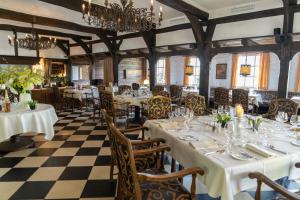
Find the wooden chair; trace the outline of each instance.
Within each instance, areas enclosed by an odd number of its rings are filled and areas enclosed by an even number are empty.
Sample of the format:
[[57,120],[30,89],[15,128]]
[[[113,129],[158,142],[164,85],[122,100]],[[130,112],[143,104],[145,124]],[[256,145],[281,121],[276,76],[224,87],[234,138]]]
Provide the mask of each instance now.
[[278,112],[286,112],[288,115],[289,120],[292,115],[296,115],[298,111],[298,104],[295,102],[289,99],[276,99],[278,100],[274,100],[270,103],[268,112],[264,115],[263,116],[263,117],[271,119],[275,119],[276,116]]
[[164,86],[158,85],[154,86],[154,88],[152,90],[153,97],[154,96],[158,95],[156,94],[162,91],[164,91]]
[[206,114],[212,113],[207,109],[205,101],[205,97],[196,94],[190,93],[186,96],[185,101],[185,106],[191,110],[195,111],[194,112],[194,115],[197,116],[208,115]]
[[[157,154],[152,153],[148,155],[144,156],[136,156],[135,159],[137,170],[139,172],[151,169],[163,170],[164,168],[163,157],[164,159],[164,151],[161,151],[162,155],[161,157]],[[153,139],[137,141],[131,141],[133,148],[137,150],[153,148],[158,147],[162,144],[160,143],[165,143],[165,139],[156,138],[158,139]],[[109,128],[113,126],[113,119],[107,114],[105,110],[101,110],[102,113],[105,117],[108,128],[107,130],[110,141],[113,142],[111,132],[111,128]],[[111,153],[112,151],[111,157],[110,176],[110,180],[113,180],[113,175],[114,167],[117,162],[116,159],[117,161],[116,153],[112,145],[111,148]],[[145,127],[141,127],[137,128],[123,130],[119,130],[127,137],[129,136],[128,133],[138,131],[142,131],[142,138],[144,138],[144,131],[149,129]],[[166,145],[164,145],[160,147],[163,150],[168,151],[171,149]]]
[[[114,123],[116,123],[116,118],[119,117],[126,117],[126,128],[127,126],[127,120],[129,116],[129,102],[118,102],[114,101],[113,95],[111,92],[105,91],[100,91],[100,108],[106,110],[107,114],[113,118]],[[101,118],[102,126],[103,124],[103,117],[105,116],[102,116]]]
[[214,96],[214,102],[215,106],[222,106],[229,105],[229,89],[228,89],[221,87],[217,87],[216,89],[215,87]]
[[98,91],[101,91],[106,89],[105,85],[97,85]]
[[127,90],[131,90],[131,86],[127,85],[120,85],[118,88],[118,94],[121,95]]
[[[119,171],[118,177],[118,181],[117,198],[121,200],[129,199],[144,200],[158,199],[173,200],[183,199],[188,200],[195,200],[196,180],[197,174],[203,175],[204,171],[200,168],[196,167],[183,170],[175,173],[158,175],[152,175],[146,172],[142,173],[138,173],[136,166],[135,157],[138,156],[142,156],[154,153],[160,153],[165,150],[165,148],[159,147],[147,149],[137,150],[133,150],[133,145],[115,126],[111,125],[111,134],[113,146],[117,159],[117,164]],[[192,176],[191,192],[187,192],[189,191],[177,180],[189,175],[193,175]]]
[[168,117],[168,113],[172,112],[171,99],[166,97],[160,96],[155,96],[147,100],[148,112],[148,119],[167,119]]
[[[257,179],[257,187],[255,196],[255,200],[261,200],[261,187],[263,182],[265,184],[280,194],[280,197],[275,199],[282,200],[300,200],[300,191],[296,192],[298,193],[293,193],[289,191],[285,188],[277,183],[273,181],[261,173],[259,172],[253,172],[248,175],[250,179]],[[300,163],[296,163],[295,166],[298,168],[300,168]]]
[[248,112],[249,102],[249,91],[241,89],[233,89],[232,92],[232,106],[235,106],[237,104],[241,104],[246,114]]
[[60,111],[61,110],[63,109],[64,98],[63,95],[63,90],[60,90],[57,86],[53,86],[53,90],[54,102],[53,101],[55,109]]
[[138,83],[132,83],[132,89],[135,90],[139,90],[140,86]]
[[170,93],[166,91],[162,91],[158,92],[155,96],[161,96],[165,97],[170,98]]

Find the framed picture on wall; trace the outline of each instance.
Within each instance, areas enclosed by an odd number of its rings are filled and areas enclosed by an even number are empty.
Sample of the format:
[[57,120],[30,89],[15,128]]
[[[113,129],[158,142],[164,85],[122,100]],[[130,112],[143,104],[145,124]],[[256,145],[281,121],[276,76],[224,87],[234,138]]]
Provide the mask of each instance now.
[[216,79],[226,79],[227,77],[227,64],[217,64],[216,67]]

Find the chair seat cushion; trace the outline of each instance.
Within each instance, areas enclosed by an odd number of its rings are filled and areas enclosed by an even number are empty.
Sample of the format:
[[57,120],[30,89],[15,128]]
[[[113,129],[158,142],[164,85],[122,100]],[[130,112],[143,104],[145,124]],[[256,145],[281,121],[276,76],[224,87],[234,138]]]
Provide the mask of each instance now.
[[155,200],[159,199],[170,200],[190,200],[192,199],[190,193],[183,186],[180,182],[176,180],[171,180],[173,181],[155,182],[149,182],[141,183],[142,199],[143,200]]

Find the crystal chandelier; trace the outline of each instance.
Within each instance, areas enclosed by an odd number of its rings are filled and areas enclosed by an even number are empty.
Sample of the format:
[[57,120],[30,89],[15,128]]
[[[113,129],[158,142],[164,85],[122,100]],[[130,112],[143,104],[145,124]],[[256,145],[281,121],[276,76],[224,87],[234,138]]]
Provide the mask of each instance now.
[[21,48],[29,50],[37,50],[37,49],[41,50],[45,50],[53,48],[55,48],[57,43],[56,38],[49,37],[43,37],[37,36],[37,35],[34,30],[33,23],[32,25],[32,32],[31,34],[27,34],[26,33],[25,38],[19,38],[11,37],[9,34],[8,39],[8,41],[11,46],[17,45],[18,48]]
[[[105,0],[105,7],[96,6],[92,6],[91,0],[87,2],[83,1],[82,5],[82,9],[83,19],[90,25],[100,28],[117,32],[129,32],[148,31],[157,27],[154,10],[153,4],[153,0],[151,2],[150,11],[146,8],[134,8],[132,0],[120,0],[121,4],[113,3],[108,3],[108,0]],[[158,26],[160,26],[163,19],[163,12],[161,6],[158,16]]]

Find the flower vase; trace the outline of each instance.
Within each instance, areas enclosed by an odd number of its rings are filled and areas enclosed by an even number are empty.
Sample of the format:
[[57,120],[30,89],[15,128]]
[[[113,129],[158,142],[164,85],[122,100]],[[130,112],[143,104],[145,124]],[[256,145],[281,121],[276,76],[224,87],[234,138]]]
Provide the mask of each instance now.
[[19,106],[22,108],[28,108],[28,101],[31,101],[32,100],[31,95],[30,93],[21,93],[19,97]]

